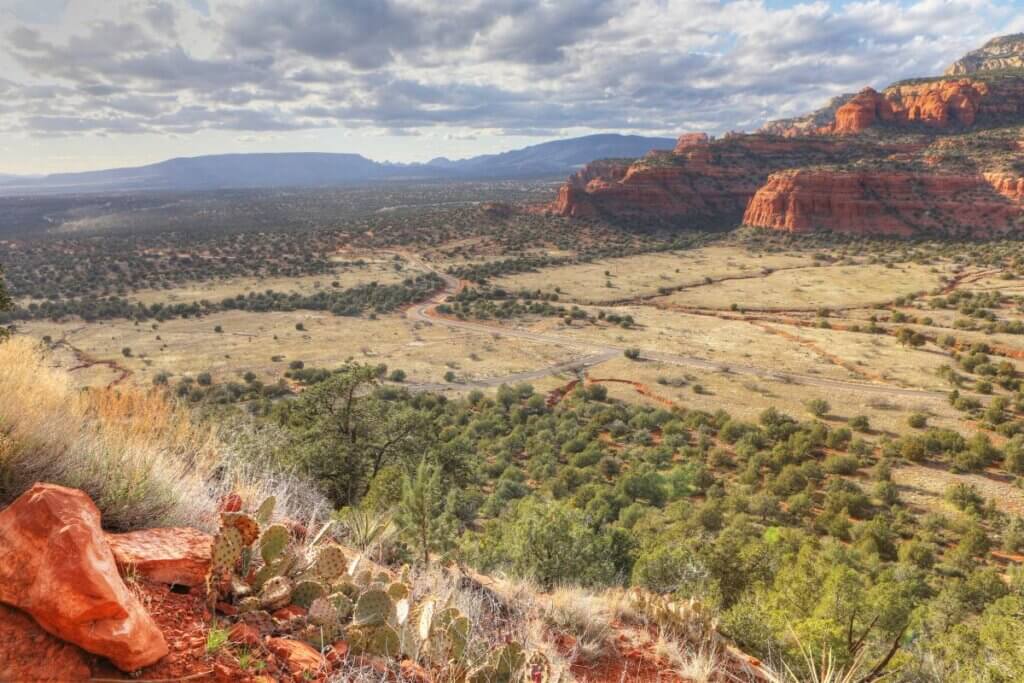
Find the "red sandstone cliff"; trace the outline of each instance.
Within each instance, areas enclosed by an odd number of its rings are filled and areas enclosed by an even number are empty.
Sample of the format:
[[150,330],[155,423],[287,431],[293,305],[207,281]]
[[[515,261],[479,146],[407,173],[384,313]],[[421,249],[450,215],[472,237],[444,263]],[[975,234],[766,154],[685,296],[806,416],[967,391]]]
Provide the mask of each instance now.
[[895,151],[882,145],[867,145],[832,137],[792,139],[760,135],[735,135],[714,141],[701,134],[683,135],[673,152],[653,152],[631,164],[622,162],[598,162],[591,164],[570,178],[560,189],[556,200],[546,207],[549,212],[569,217],[591,217],[689,219],[717,222],[739,220],[751,198],[773,170],[811,163],[832,163]]
[[800,233],[827,230],[850,234],[907,236],[922,232],[952,235],[988,236],[1020,229],[1024,208],[1024,179],[995,174],[926,174],[907,172],[791,170],[773,174],[752,199],[744,215],[743,224]]
[[998,39],[961,61],[952,76],[897,83],[880,92],[871,88],[833,99],[827,107],[807,116],[770,123],[757,135],[731,135],[715,141],[702,134],[682,135],[673,152],[653,152],[633,162],[595,162],[569,179],[547,210],[561,215],[637,219],[660,219],[703,226],[741,222],[748,225],[797,232],[824,230],[862,234],[910,235],[917,233],[982,236],[1024,229],[1024,68],[1009,71],[1024,53],[1024,35]]

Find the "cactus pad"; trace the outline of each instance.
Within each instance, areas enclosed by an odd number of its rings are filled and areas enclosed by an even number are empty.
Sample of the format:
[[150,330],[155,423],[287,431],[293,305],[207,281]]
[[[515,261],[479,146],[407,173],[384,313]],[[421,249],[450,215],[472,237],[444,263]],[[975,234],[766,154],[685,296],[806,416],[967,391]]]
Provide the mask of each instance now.
[[400,652],[401,647],[399,635],[396,630],[389,626],[384,625],[373,627],[365,626],[348,629],[347,633],[352,651],[357,654],[370,654],[385,657],[396,657]]
[[327,595],[327,590],[323,584],[317,581],[312,581],[306,580],[298,582],[295,586],[291,597],[292,603],[308,609],[314,601]]
[[364,592],[356,603],[353,615],[353,623],[357,626],[380,626],[384,624],[392,617],[394,610],[393,602],[386,592],[378,590]]
[[262,605],[265,609],[274,610],[285,606],[290,603],[293,588],[292,583],[287,577],[281,576],[275,576],[264,585],[259,597]]
[[400,626],[405,624],[409,616],[410,610],[410,602],[407,598],[403,598],[394,602],[395,610],[394,615],[396,624]]
[[313,571],[321,577],[327,580],[334,579],[342,575],[346,569],[346,560],[344,552],[340,546],[334,545],[326,545],[319,548],[313,566]]
[[398,582],[393,582],[387,587],[387,592],[392,599],[397,601],[409,597],[411,592],[409,586],[404,583]]
[[423,602],[418,608],[418,636],[420,641],[424,642],[429,639],[432,631],[434,619],[435,605],[435,601],[431,599]]
[[255,514],[256,521],[261,525],[265,525],[269,524],[272,518],[276,503],[276,498],[271,495],[266,498],[260,505]]
[[354,604],[350,598],[343,593],[337,592],[332,594],[328,597],[337,611],[338,620],[343,622],[347,620],[351,617],[354,610]]
[[320,597],[315,599],[309,607],[307,615],[311,622],[323,626],[339,623],[338,611],[331,599],[326,597]]
[[336,641],[341,639],[344,633],[342,627],[337,624],[331,624],[323,625],[311,624],[304,628],[299,634],[300,638],[320,650],[324,650]]
[[260,549],[261,555],[265,563],[269,564],[277,559],[285,549],[289,543],[290,537],[287,527],[281,524],[273,524],[265,529],[260,537]]
[[240,558],[243,546],[241,533],[234,526],[221,529],[214,539],[211,549],[211,577],[220,578],[231,572]]
[[353,599],[353,600],[357,598],[360,592],[360,588],[347,577],[343,577],[342,579],[332,584],[332,587],[335,592],[340,592]]
[[233,527],[239,530],[242,536],[242,541],[244,546],[250,546],[260,537],[260,527],[258,522],[252,517],[244,513],[234,512],[227,512],[221,514],[222,524],[224,528]]

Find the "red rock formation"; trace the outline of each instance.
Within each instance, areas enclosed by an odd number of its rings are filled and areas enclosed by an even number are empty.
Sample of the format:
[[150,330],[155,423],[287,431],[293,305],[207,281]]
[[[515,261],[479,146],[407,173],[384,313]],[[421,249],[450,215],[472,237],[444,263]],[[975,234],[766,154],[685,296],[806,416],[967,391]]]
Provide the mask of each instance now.
[[121,579],[112,554],[100,526],[100,512],[84,492],[47,484],[37,484],[0,513],[0,601],[23,610],[47,631],[88,651],[109,658],[120,670],[133,671],[156,662],[167,654],[168,648],[159,628]]
[[744,215],[743,224],[800,233],[828,230],[851,234],[908,236],[920,232],[979,236],[1003,233],[1016,229],[1024,212],[1024,179],[970,174],[928,174],[908,172],[794,170],[774,173],[752,199]]
[[870,156],[895,151],[882,145],[861,145],[835,138],[782,138],[777,136],[737,135],[713,141],[702,135],[684,135],[673,152],[654,152],[631,164],[603,161],[591,164],[573,176],[561,187],[557,199],[546,208],[551,213],[572,217],[591,217],[598,216],[691,219],[719,222],[739,220],[750,199],[772,171],[805,163],[826,163],[843,160],[850,156]]
[[989,86],[983,82],[974,82],[966,80],[947,80],[918,84],[892,86],[882,94],[868,87],[837,110],[834,125],[821,131],[839,134],[856,134],[879,123],[889,123],[899,125],[919,124],[940,129],[954,126],[969,127],[974,125],[983,106],[983,101],[989,94]]
[[123,571],[130,571],[160,583],[196,586],[204,584],[210,561],[212,536],[190,528],[158,528],[119,534],[108,534],[106,538],[119,568]]

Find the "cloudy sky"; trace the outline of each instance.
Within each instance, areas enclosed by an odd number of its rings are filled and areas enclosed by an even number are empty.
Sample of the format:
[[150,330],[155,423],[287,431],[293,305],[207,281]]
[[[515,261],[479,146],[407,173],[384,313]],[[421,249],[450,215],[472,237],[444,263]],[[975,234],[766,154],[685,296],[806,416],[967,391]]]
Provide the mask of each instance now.
[[905,77],[938,73],[952,60],[995,35],[1024,30],[1024,0],[869,0],[850,2],[659,0],[0,0],[0,173],[40,173],[146,163],[173,156],[242,151],[354,151],[379,160],[411,161],[500,151],[557,137],[608,131],[674,136],[681,132],[756,129],[764,120],[806,112],[836,94]]

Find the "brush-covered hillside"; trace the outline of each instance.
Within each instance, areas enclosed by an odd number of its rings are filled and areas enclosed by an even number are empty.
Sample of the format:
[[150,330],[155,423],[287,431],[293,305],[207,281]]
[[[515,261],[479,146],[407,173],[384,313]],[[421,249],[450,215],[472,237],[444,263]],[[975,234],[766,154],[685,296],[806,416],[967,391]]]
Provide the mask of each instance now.
[[[902,433],[888,432],[821,399],[808,401],[806,417],[769,409],[750,421],[665,400],[635,405],[611,398],[602,379],[578,382],[544,396],[525,383],[451,398],[382,381],[387,368],[351,362],[333,370],[296,370],[294,398],[238,403],[189,403],[188,392],[124,385],[81,391],[36,341],[16,335],[0,343],[0,654],[0,680],[119,680],[132,671],[146,680],[514,681],[1017,681],[1024,675],[1020,633],[1024,626],[1024,523],[1012,502],[992,500],[987,481],[1012,482],[1024,471],[1024,444],[1015,427],[1024,400],[994,402],[978,414],[996,438],[929,426],[927,415],[914,415]],[[932,468],[949,482],[942,505],[923,510],[907,476]]]

